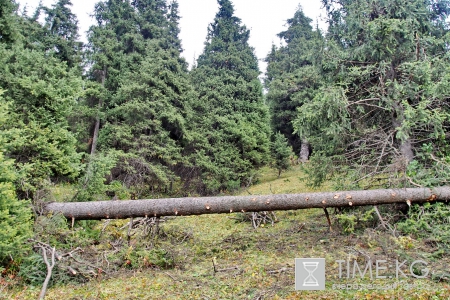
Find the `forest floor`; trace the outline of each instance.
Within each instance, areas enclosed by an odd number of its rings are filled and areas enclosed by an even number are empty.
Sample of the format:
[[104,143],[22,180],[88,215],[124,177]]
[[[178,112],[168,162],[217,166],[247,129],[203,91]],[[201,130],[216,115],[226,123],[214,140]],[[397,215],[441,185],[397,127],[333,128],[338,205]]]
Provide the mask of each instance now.
[[[447,256],[434,257],[430,254],[435,250],[433,244],[381,228],[376,218],[359,225],[350,234],[338,220],[337,214],[330,210],[333,229],[329,230],[327,220],[322,209],[276,212],[277,221],[273,225],[269,222],[255,229],[250,221],[240,214],[209,215],[169,218],[161,226],[159,235],[152,245],[165,253],[170,262],[166,267],[156,266],[150,262],[146,264],[135,262],[143,268],[122,268],[113,274],[100,276],[84,283],[55,283],[48,290],[46,299],[256,299],[450,299],[448,279],[450,260]],[[247,190],[238,192],[243,195],[254,194],[312,192],[301,179],[302,175],[300,165],[278,177],[276,171],[268,168],[263,169],[258,183]],[[326,258],[326,289],[321,291],[295,291],[295,258]],[[4,288],[0,287],[0,298],[11,299],[37,299],[41,286],[27,286]],[[347,279],[346,263],[342,264],[342,273],[339,277],[339,260],[350,261],[357,261],[362,270],[369,259],[373,262],[373,279],[367,272],[362,279],[356,270],[356,277],[352,278],[353,270]],[[409,266],[416,260],[425,261],[430,270],[427,278],[419,279],[410,275]],[[385,274],[386,278],[375,278],[376,261],[380,262],[380,277]],[[396,261],[402,264],[406,259],[396,280]],[[423,265],[417,264],[413,271],[420,276]],[[130,259],[145,259],[141,255]],[[326,185],[320,190],[331,190]]]

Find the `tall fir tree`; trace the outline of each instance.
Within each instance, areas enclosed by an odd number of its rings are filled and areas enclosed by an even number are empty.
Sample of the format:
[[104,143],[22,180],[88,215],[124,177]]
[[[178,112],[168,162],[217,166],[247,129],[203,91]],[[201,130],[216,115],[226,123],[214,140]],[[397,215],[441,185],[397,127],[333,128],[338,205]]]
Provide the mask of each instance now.
[[196,141],[193,147],[195,163],[201,174],[201,184],[203,184],[205,193],[214,193],[224,189],[234,189],[247,182],[257,168],[268,163],[269,151],[269,137],[268,110],[263,101],[262,86],[258,78],[259,72],[258,63],[253,50],[248,43],[250,32],[234,14],[234,9],[230,0],[218,0],[219,10],[213,22],[209,25],[204,51],[198,58],[196,67],[192,70],[191,77],[195,88],[199,95],[198,99],[194,102],[196,137]]
[[[43,26],[30,17],[14,15],[17,35],[14,40],[6,40],[0,47],[0,87],[5,91],[3,95],[6,101],[11,103],[11,114],[17,120],[13,123],[4,125],[4,129],[10,131],[19,130],[20,134],[6,136],[3,145],[6,157],[14,159],[15,167],[20,170],[16,186],[19,198],[32,198],[37,190],[46,187],[48,183],[60,178],[74,178],[79,172],[79,156],[75,151],[75,137],[69,129],[67,120],[81,92],[82,83],[78,68],[70,68],[50,51],[46,51],[37,41],[41,41],[41,34],[44,30]],[[36,47],[30,45],[36,43]]]
[[295,118],[297,114],[297,108],[314,98],[316,92],[324,82],[321,66],[324,46],[324,39],[319,29],[313,30],[311,24],[312,20],[304,15],[301,7],[299,7],[292,18],[287,20],[287,30],[279,33],[278,36],[285,44],[278,49],[273,45],[272,50],[265,59],[268,64],[265,80],[265,85],[268,90],[267,99],[270,107],[271,115],[271,123],[274,132],[280,132],[288,138],[289,142],[296,153],[308,152],[301,158],[307,161],[309,150],[308,136],[300,136],[294,133],[292,122]]
[[97,4],[95,13],[98,24],[91,28],[90,39],[92,66],[91,77],[96,81],[91,83],[90,96],[91,105],[97,106],[100,111],[93,127],[91,153],[97,150],[104,153],[110,150],[120,151],[118,164],[112,172],[112,179],[120,180],[128,186],[166,188],[177,179],[176,170],[184,159],[181,155],[185,141],[189,136],[186,126],[186,118],[189,113],[188,99],[192,92],[187,76],[187,64],[180,56],[181,43],[178,38],[178,32],[175,28],[178,18],[175,5],[170,11],[165,1],[146,0],[148,1],[108,1]]
[[179,23],[180,18],[179,13],[179,6],[178,1],[174,0],[170,3],[169,8],[168,19],[169,23],[168,26],[169,34],[168,36],[171,46],[178,50],[180,53],[183,52],[181,41],[179,37],[180,32]]
[[82,50],[83,44],[79,41],[78,26],[78,21],[75,15],[70,8],[72,4],[70,0],[58,0],[51,8],[45,7],[43,9],[45,13],[45,25],[44,23],[45,33],[44,42],[47,49],[55,52],[54,56],[67,63],[69,68],[76,67],[81,68]]

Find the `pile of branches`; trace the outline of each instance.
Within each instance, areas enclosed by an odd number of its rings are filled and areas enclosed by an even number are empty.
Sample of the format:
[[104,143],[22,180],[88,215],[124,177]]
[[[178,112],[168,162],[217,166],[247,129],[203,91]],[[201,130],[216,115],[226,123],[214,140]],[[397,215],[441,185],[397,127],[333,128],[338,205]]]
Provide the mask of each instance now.
[[261,212],[253,212],[243,213],[243,221],[249,221],[251,222],[254,229],[258,228],[259,226],[263,227],[267,224],[272,224],[270,225],[274,226],[274,223],[278,222],[278,220],[274,212],[272,211],[263,211]]

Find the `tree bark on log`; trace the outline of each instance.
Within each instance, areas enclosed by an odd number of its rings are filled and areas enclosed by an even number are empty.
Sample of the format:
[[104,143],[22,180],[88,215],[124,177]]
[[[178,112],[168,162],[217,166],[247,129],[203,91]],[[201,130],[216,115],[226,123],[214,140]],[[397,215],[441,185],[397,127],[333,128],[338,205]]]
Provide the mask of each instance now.
[[438,187],[433,189],[425,188],[385,189],[357,191],[324,192],[316,193],[289,194],[242,196],[172,198],[140,200],[115,200],[105,201],[60,203],[56,202],[45,204],[44,213],[61,213],[67,218],[81,220],[119,219],[138,217],[181,216],[208,214],[286,210],[314,208],[340,207],[374,205],[398,203],[418,203],[432,201],[450,201],[450,187]]

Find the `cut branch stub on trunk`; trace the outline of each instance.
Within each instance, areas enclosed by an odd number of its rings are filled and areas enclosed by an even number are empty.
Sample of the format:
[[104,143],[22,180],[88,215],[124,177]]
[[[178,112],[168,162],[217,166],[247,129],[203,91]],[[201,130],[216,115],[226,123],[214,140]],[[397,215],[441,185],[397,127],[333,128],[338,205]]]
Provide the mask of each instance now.
[[141,200],[117,200],[88,202],[48,203],[44,208],[45,213],[62,213],[66,218],[85,219],[119,219],[139,217],[179,216],[243,212],[273,211],[280,210],[291,210],[313,208],[342,207],[389,204],[405,202],[410,203],[418,203],[432,201],[450,201],[450,187],[438,187],[432,189],[426,188],[385,189],[373,190],[310,193],[269,195],[240,196],[172,198]]

